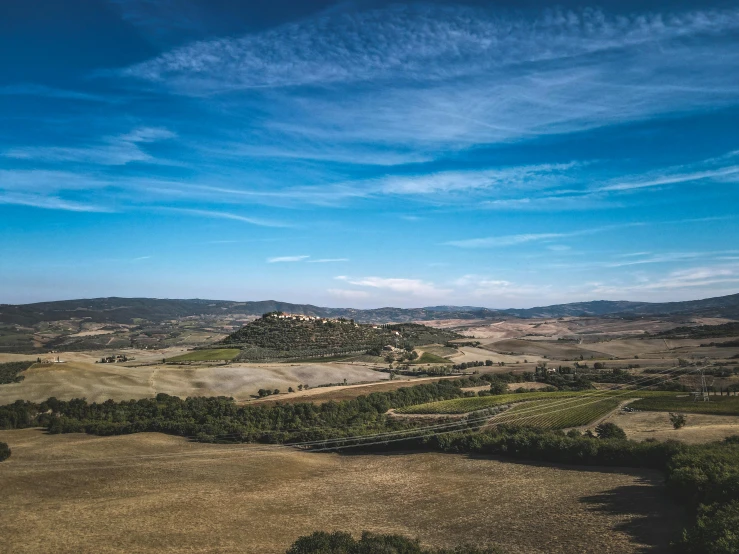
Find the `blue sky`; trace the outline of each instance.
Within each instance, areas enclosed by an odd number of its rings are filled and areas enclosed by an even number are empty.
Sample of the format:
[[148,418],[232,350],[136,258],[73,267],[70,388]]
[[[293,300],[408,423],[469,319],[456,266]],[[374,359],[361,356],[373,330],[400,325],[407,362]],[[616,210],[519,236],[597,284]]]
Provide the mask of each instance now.
[[254,2],[187,0],[3,0],[0,15],[0,302],[13,303],[110,295],[248,300],[273,299],[322,305],[364,307],[457,304],[505,308],[599,299],[670,301],[739,292],[739,8],[735,3],[674,1],[593,3],[481,2],[286,1]]

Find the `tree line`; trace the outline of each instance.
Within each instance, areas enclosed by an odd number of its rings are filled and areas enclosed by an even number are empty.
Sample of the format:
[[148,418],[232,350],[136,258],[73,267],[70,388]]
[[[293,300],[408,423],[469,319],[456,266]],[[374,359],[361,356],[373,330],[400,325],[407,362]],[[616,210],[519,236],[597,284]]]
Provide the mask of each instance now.
[[320,404],[307,403],[243,406],[237,405],[231,397],[192,397],[184,399],[161,393],[154,398],[116,402],[111,400],[100,403],[88,403],[84,398],[65,401],[51,398],[39,404],[23,401],[0,407],[0,429],[14,429],[42,425],[51,433],[84,432],[100,435],[112,435],[151,431],[189,437],[206,442],[243,442],[284,443],[323,440],[411,428],[417,423],[386,417],[388,409],[464,396],[465,392],[460,388],[478,380],[447,380],[384,392],[377,392],[350,400]]
[[0,363],[0,384],[6,384],[20,382],[24,379],[24,376],[20,374],[36,363],[32,361],[18,361],[12,362]]

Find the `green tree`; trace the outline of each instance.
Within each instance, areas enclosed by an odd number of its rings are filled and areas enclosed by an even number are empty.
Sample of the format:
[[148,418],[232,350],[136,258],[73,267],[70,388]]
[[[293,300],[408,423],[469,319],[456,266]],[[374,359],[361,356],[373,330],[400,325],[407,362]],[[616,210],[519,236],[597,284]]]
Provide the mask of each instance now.
[[693,554],[735,554],[739,552],[739,501],[734,500],[725,504],[715,504],[708,506],[700,506],[696,524],[690,529],[684,532],[682,540],[679,544],[679,549],[686,553]]
[[627,437],[625,431],[621,428],[615,424],[610,422],[600,424],[595,427],[595,431],[599,439],[626,439]]

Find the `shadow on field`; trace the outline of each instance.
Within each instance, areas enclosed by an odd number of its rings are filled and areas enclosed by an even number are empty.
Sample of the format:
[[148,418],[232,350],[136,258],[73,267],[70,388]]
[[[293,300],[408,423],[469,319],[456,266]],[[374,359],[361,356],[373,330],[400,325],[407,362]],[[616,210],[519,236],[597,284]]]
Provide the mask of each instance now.
[[590,509],[622,518],[622,522],[614,526],[615,531],[626,533],[634,543],[644,546],[637,551],[641,553],[658,554],[670,552],[669,542],[678,538],[682,530],[688,523],[685,512],[670,501],[660,479],[645,477],[639,480],[643,484],[618,487],[604,493],[580,498],[580,501],[590,505]]

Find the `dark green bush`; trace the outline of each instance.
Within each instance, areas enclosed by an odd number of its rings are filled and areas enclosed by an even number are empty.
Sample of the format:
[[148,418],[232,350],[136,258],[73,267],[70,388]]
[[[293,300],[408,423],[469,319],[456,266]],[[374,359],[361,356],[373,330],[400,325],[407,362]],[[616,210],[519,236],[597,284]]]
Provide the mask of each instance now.
[[11,451],[9,447],[6,443],[2,442],[0,442],[0,462],[4,461],[5,460],[10,457],[11,453]]

